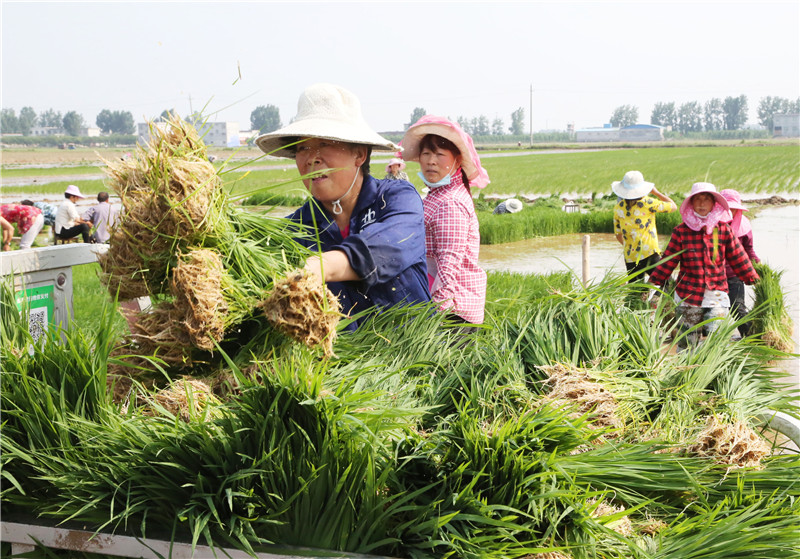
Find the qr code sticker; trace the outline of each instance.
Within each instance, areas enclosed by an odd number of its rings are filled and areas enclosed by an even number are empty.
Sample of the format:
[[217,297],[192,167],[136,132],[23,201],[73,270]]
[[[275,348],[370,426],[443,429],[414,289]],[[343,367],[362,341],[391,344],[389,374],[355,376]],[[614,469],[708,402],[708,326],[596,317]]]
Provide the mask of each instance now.
[[43,308],[31,309],[29,313],[28,323],[29,331],[33,339],[34,343],[38,343],[43,337],[48,327],[48,311],[46,307],[41,307]]

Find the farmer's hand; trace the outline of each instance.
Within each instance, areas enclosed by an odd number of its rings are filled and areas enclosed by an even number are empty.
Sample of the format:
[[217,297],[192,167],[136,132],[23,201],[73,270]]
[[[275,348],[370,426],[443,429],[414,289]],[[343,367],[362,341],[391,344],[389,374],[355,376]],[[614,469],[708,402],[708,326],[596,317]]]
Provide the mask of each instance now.
[[333,250],[324,253],[320,256],[312,256],[305,263],[304,270],[315,275],[326,282],[347,281],[353,281],[361,279],[352,268],[346,254],[343,251]]

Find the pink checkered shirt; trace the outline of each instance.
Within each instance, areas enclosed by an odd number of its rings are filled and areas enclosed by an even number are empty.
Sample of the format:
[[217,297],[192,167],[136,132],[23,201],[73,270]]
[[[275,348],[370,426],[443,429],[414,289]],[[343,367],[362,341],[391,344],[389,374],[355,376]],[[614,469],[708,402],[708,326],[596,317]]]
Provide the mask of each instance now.
[[429,276],[434,276],[431,288],[432,299],[440,304],[440,309],[452,312],[468,322],[478,324],[483,323],[487,281],[486,273],[478,265],[480,238],[478,221],[470,192],[463,184],[459,169],[448,186],[433,188],[423,201],[426,236],[426,252]]

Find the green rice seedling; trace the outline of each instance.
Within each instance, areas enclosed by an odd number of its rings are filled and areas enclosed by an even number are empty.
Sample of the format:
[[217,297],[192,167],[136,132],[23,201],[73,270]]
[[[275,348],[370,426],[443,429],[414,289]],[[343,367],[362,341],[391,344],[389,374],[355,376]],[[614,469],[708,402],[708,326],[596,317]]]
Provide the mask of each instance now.
[[506,311],[518,306],[532,303],[557,291],[568,291],[572,289],[574,277],[568,272],[552,272],[544,275],[507,272],[489,271],[487,281],[486,308],[490,310],[493,315],[501,315]]
[[793,351],[794,347],[793,335],[793,325],[785,306],[785,296],[780,283],[783,271],[775,270],[763,263],[755,263],[754,266],[761,279],[754,286],[755,301],[753,310],[749,313],[749,317],[753,322],[753,331],[759,333],[762,340],[769,346],[785,352]]
[[[208,355],[233,327],[255,314],[257,305],[274,291],[275,282],[297,266],[310,253],[294,240],[302,231],[282,220],[262,214],[252,215],[234,206],[216,170],[207,160],[206,148],[195,129],[174,116],[161,130],[153,125],[150,144],[138,148],[133,158],[119,162],[109,162],[110,182],[122,199],[125,210],[111,237],[109,251],[101,259],[103,278],[112,296],[121,299],[155,295],[153,310],[137,315],[131,335],[132,348],[141,354],[158,357],[174,367],[190,367],[195,361],[208,359]],[[307,289],[302,293],[312,299],[317,298]],[[316,288],[325,300],[324,286]]]
[[796,519],[800,511],[797,500],[778,494],[735,495],[710,507],[695,506],[703,510],[687,512],[665,530],[659,534],[659,550],[652,556],[661,559],[712,559],[759,558],[766,559],[793,558],[797,556],[797,530]]

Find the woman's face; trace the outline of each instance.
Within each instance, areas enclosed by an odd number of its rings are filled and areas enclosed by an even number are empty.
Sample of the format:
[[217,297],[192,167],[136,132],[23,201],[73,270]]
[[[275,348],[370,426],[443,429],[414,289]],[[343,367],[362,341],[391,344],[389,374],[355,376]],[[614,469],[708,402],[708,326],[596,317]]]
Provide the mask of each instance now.
[[421,150],[419,157],[420,168],[427,181],[433,183],[437,182],[456,169],[460,163],[459,157],[455,155],[449,150],[443,148],[437,147],[433,149],[426,147]]
[[715,199],[711,194],[705,193],[700,193],[693,196],[691,200],[692,208],[698,215],[703,216],[708,215],[715,205]]
[[327,169],[331,170],[314,178],[304,179],[303,183],[314,198],[322,202],[332,202],[344,196],[352,185],[361,165],[366,160],[366,148],[332,140],[313,138],[308,138],[297,145],[295,157],[297,168],[302,176],[320,170]]
[[400,165],[398,164],[394,164],[390,165],[390,173],[393,175],[397,175],[400,169]]

